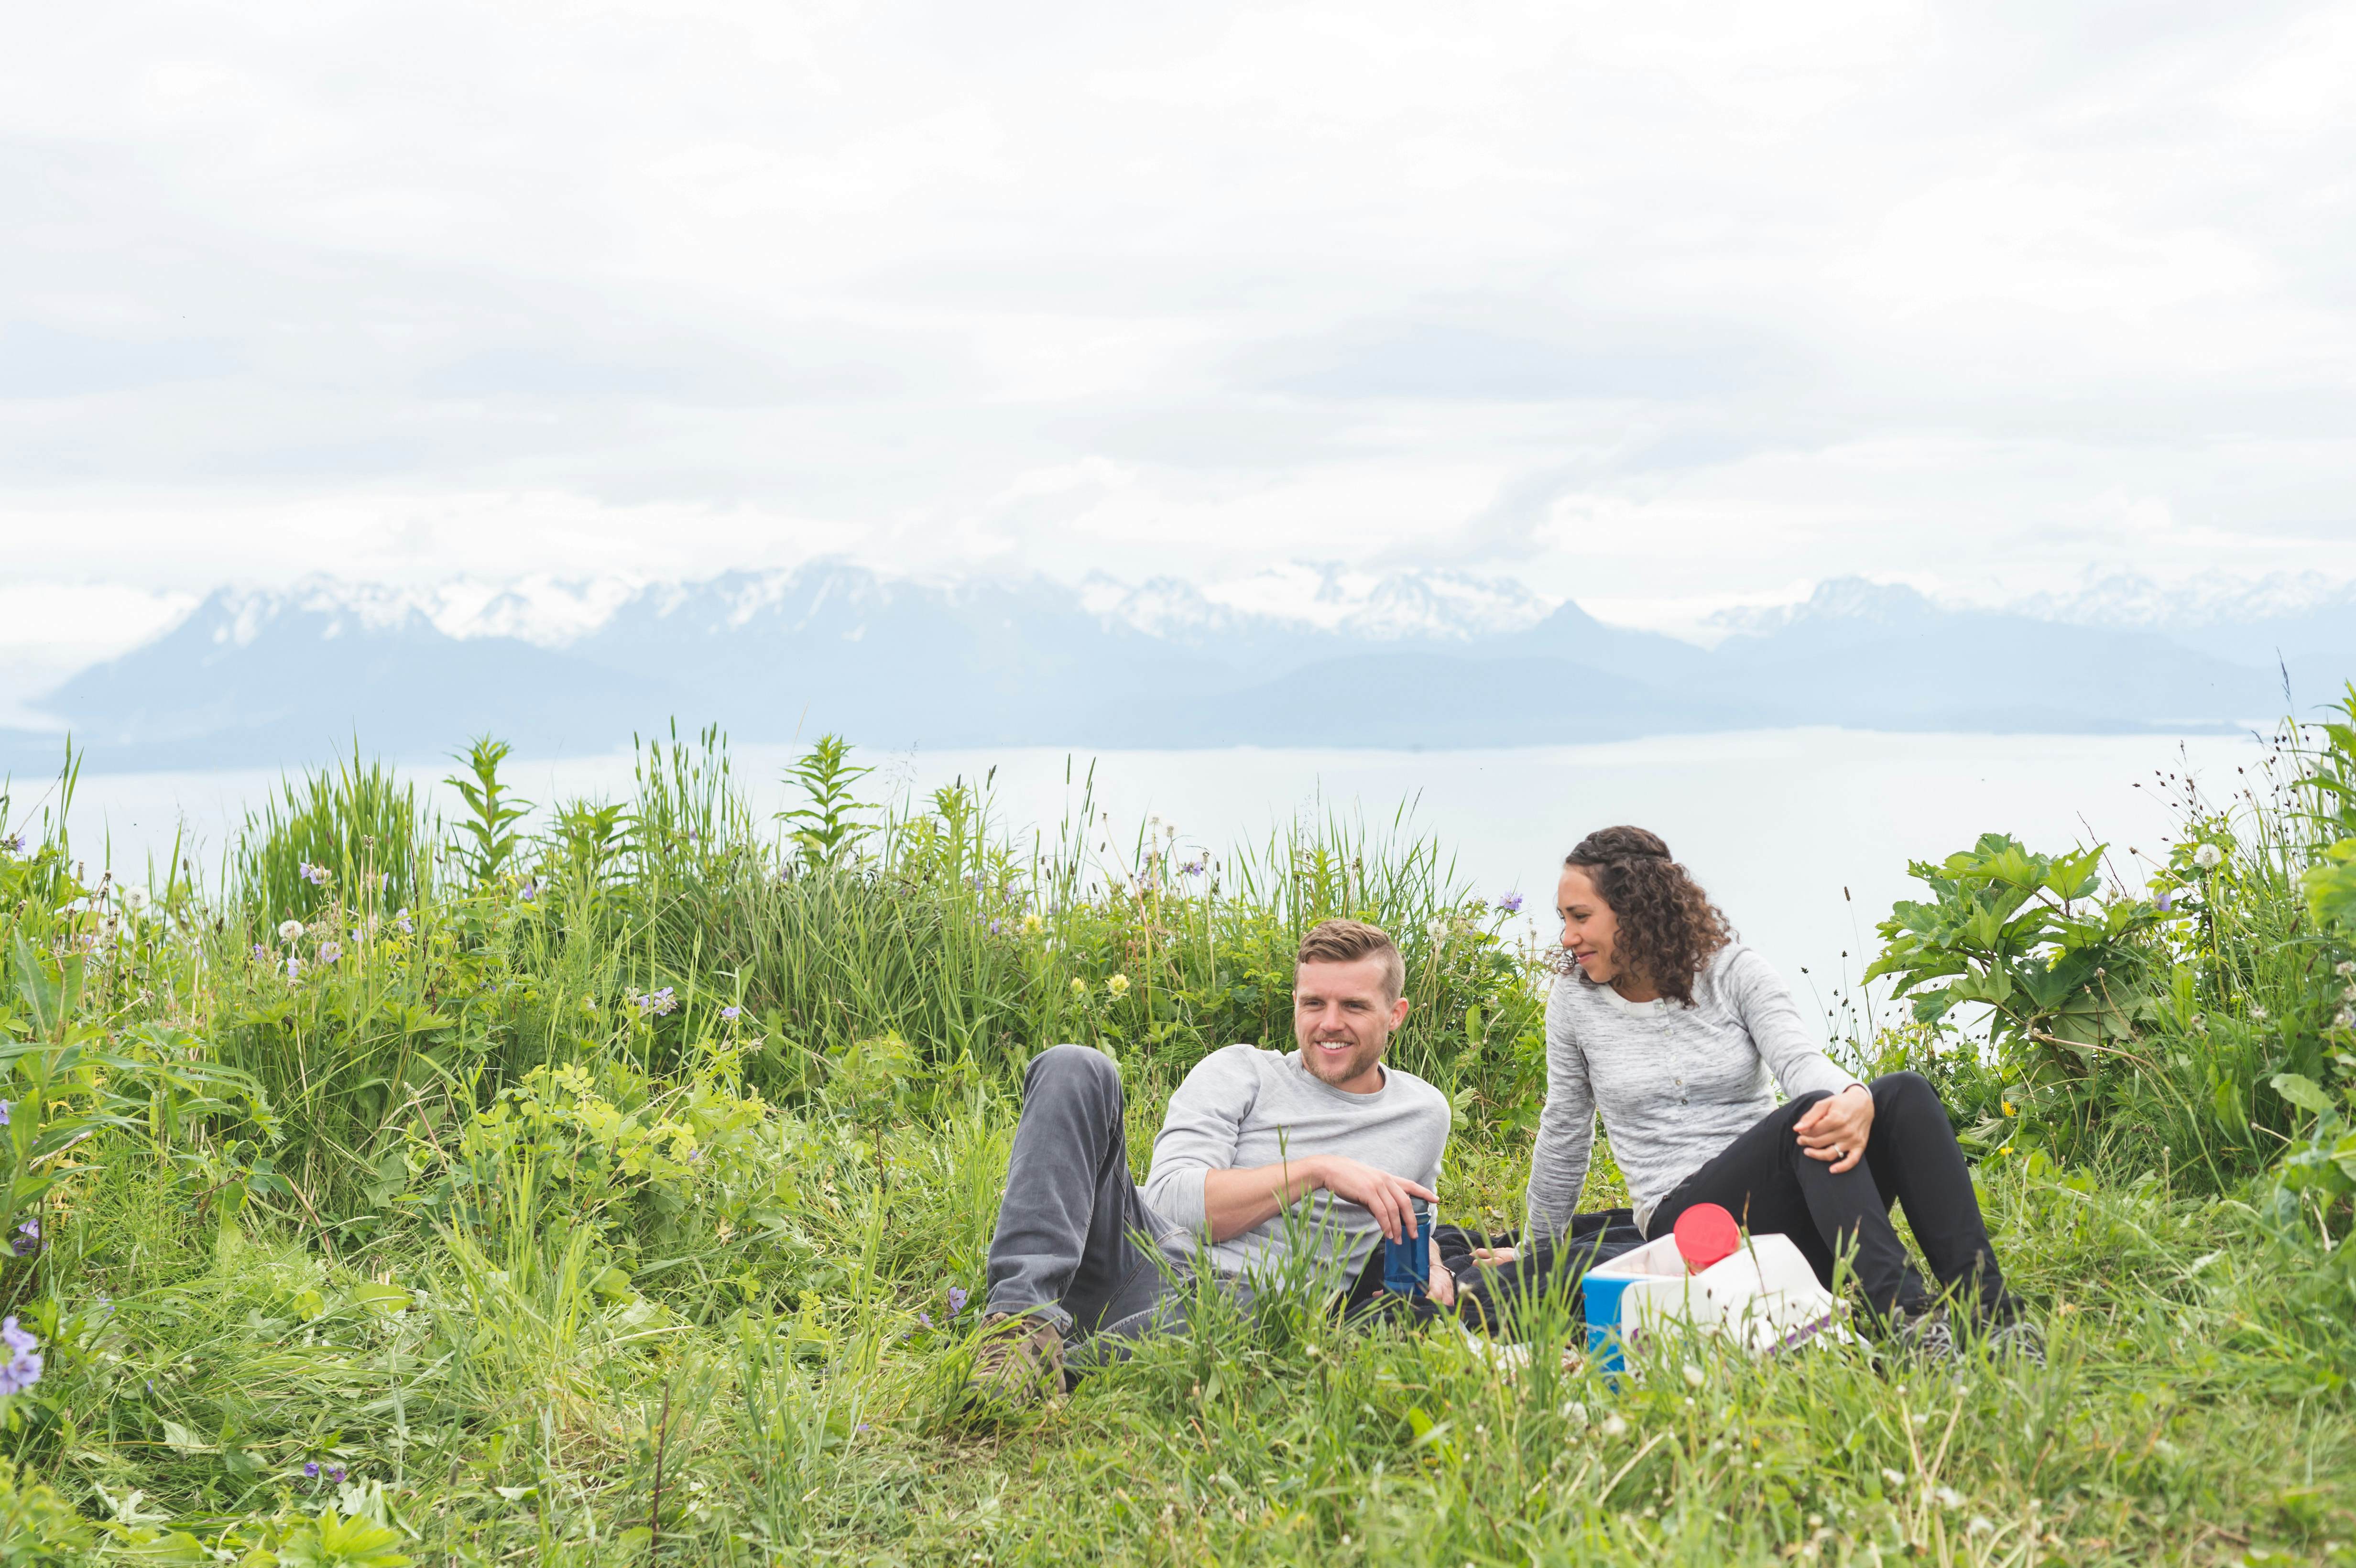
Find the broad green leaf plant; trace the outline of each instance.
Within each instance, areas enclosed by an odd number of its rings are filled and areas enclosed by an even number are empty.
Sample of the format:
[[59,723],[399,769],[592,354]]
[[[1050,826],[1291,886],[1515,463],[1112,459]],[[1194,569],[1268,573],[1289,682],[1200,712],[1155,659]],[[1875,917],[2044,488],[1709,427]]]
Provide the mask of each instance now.
[[2029,1085],[2068,1090],[2095,1075],[2104,1056],[2134,1061],[2136,1029],[2153,1019],[2162,1002],[2154,986],[2166,973],[2165,957],[2151,936],[2174,916],[2157,903],[2126,896],[2101,900],[2100,845],[2059,855],[2035,854],[2007,835],[1986,834],[1973,847],[1937,863],[1913,862],[1910,872],[1932,891],[1927,901],[1901,901],[1878,927],[1886,945],[1865,979],[1892,978],[1895,996],[1912,998],[1915,1021],[1938,1026],[1967,1004],[1984,1008],[1991,1040],[2007,1075]]

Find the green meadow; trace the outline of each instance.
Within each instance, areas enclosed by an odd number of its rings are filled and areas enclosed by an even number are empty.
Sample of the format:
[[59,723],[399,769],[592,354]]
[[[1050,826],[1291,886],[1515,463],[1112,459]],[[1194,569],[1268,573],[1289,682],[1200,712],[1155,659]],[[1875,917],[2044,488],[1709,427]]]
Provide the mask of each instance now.
[[[849,748],[823,741],[794,769],[795,812],[756,817],[717,734],[645,744],[626,798],[519,802],[488,741],[455,763],[466,811],[436,817],[409,779],[359,757],[288,783],[212,866],[180,859],[108,877],[60,829],[72,766],[0,815],[0,1051],[7,1075],[0,1563],[1522,1563],[2356,1562],[2356,728],[2286,725],[2264,768],[2174,789],[2181,825],[2162,853],[1986,838],[1918,868],[1920,899],[1889,912],[1879,977],[1835,1008],[1836,1049],[1871,1069],[1923,1071],[1947,1095],[2008,1269],[2047,1328],[2050,1364],[1906,1365],[1834,1343],[1754,1361],[1704,1341],[1649,1341],[1617,1379],[1591,1368],[1568,1304],[1534,1310],[1509,1358],[1456,1327],[1345,1328],[1301,1293],[1218,1309],[1040,1410],[976,1419],[958,1402],[1023,1062],[1045,1043],[1090,1042],[1121,1065],[1139,1171],[1169,1090],[1205,1052],[1235,1040],[1289,1044],[1290,952],[1307,923],[1337,912],[1380,921],[1400,938],[1416,1008],[1392,1058],[1443,1087],[1456,1109],[1442,1218],[1511,1231],[1543,1086],[1542,996],[1549,970],[1406,824],[1331,820],[1195,859],[1160,824],[1112,824],[1078,803],[1060,835],[1016,840],[991,816],[986,779],[884,809]],[[1582,1207],[1618,1200],[1607,1156]]]

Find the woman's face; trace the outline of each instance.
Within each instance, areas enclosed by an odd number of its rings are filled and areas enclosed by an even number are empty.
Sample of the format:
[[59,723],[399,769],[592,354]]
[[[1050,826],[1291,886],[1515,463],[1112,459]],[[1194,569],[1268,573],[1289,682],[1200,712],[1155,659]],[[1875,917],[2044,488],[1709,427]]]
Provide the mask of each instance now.
[[1616,916],[1597,890],[1586,869],[1569,865],[1563,869],[1558,890],[1558,909],[1563,923],[1560,944],[1581,967],[1589,980],[1607,985],[1618,976],[1615,946],[1617,929]]

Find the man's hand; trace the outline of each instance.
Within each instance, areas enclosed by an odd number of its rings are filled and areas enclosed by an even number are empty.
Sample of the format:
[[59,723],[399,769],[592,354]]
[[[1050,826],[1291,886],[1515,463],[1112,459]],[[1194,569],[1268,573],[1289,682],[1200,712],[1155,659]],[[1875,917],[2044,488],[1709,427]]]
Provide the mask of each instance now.
[[1416,1183],[1344,1157],[1331,1156],[1323,1158],[1319,1185],[1337,1198],[1370,1211],[1387,1241],[1398,1242],[1413,1227],[1412,1200],[1419,1198],[1436,1205],[1437,1194]]
[[1799,1143],[1808,1157],[1829,1163],[1834,1175],[1848,1171],[1863,1157],[1876,1111],[1871,1093],[1862,1085],[1852,1084],[1838,1094],[1812,1105],[1794,1125]]

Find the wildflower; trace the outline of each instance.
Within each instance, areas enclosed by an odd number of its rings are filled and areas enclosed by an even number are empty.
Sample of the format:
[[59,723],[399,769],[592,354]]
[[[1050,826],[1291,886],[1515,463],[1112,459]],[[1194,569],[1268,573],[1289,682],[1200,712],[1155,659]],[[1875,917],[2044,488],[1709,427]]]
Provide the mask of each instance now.
[[345,1480],[348,1473],[346,1467],[338,1463],[328,1467],[327,1472],[327,1477],[330,1482],[340,1484]]
[[2204,870],[2213,869],[2221,863],[2223,858],[2223,851],[2215,844],[2204,843],[2194,851],[2192,858],[2193,865]]
[[43,1359],[37,1350],[38,1341],[32,1334],[19,1328],[16,1317],[9,1316],[0,1323],[0,1339],[11,1353],[5,1362],[0,1362],[0,1395],[11,1395],[25,1392],[38,1382],[42,1374]]
[[1524,897],[1516,891],[1504,896],[1497,901],[1496,907],[1500,912],[1509,916],[1519,912],[1524,904]]
[[928,1312],[919,1311],[916,1315],[917,1320],[924,1328],[930,1330],[935,1327]]
[[257,962],[267,962],[270,956],[268,947],[262,944],[255,944],[252,949],[252,957]]
[[2161,912],[2170,912],[2174,900],[2174,891],[2169,889],[2162,889],[2156,893],[2153,900],[2155,907]]
[[1075,996],[1080,997],[1085,997],[1088,991],[1087,982],[1083,978],[1075,977],[1072,982],[1072,990]]
[[1001,921],[994,918],[988,923],[988,933],[993,936],[1001,933]]
[[535,901],[541,890],[542,884],[536,879],[528,879],[519,887],[519,896],[523,901],[530,902]]
[[2266,1021],[2269,1017],[2268,1011],[2264,1007],[2253,1006],[2250,1010],[2250,1016],[2254,1021],[2262,1022]]
[[299,957],[290,956],[284,962],[284,973],[290,981],[299,978],[302,967],[302,961]]
[[2346,1008],[2341,1008],[2334,1018],[2334,1026],[2342,1029],[2356,1029],[2356,1014]]
[[1984,1516],[1975,1516],[1968,1524],[1967,1533],[1975,1535],[1992,1532],[1994,1527],[1992,1521]]
[[413,929],[408,911],[405,906],[396,912],[393,920],[399,930],[405,934],[412,933]]
[[1880,1473],[1886,1483],[1892,1488],[1902,1487],[1906,1477],[1894,1468],[1883,1467]]
[[1107,982],[1107,991],[1116,1001],[1126,995],[1130,988],[1130,982],[1124,974],[1115,974]]
[[282,942],[291,943],[298,939],[304,934],[305,927],[300,921],[290,919],[282,923],[277,929],[277,935]]
[[0,851],[12,855],[21,854],[24,848],[24,841],[20,834],[12,834],[0,838]]
[[1449,933],[1448,922],[1440,919],[1435,919],[1428,923],[1427,933],[1434,943],[1444,943]]
[[1953,1509],[1959,1507],[1965,1500],[1961,1494],[1950,1486],[1942,1485],[1934,1489],[1933,1495],[1943,1508]]
[[130,912],[135,914],[143,910],[147,901],[147,896],[144,890],[137,888],[123,888],[120,895],[123,906]]
[[1206,869],[1205,860],[1199,858],[1183,864],[1179,869],[1179,874],[1183,877],[1192,878],[1202,875]]
[[316,1478],[321,1474],[321,1467],[317,1461],[314,1460],[305,1462],[303,1467],[303,1474],[308,1478]]
[[42,1233],[37,1217],[29,1217],[19,1227],[11,1245],[14,1255],[20,1257],[31,1255],[40,1251],[42,1244]]
[[1037,934],[1044,927],[1044,922],[1039,914],[1035,912],[1027,912],[1022,917],[1021,929],[1025,935]]
[[10,1101],[0,1100],[0,1126],[7,1126],[10,1123]]
[[2335,973],[2343,977],[2356,977],[2356,960],[2342,960],[2335,965]]
[[333,941],[327,941],[319,945],[316,955],[320,963],[334,964],[341,957],[343,949],[340,944]]
[[1682,1368],[1682,1374],[1685,1381],[1689,1387],[1699,1389],[1705,1381],[1705,1374],[1702,1368],[1691,1362],[1686,1362]]
[[1622,1415],[1615,1412],[1607,1417],[1601,1424],[1601,1429],[1604,1435],[1616,1438],[1624,1435],[1628,1430],[1628,1424]]
[[2017,1107],[2008,1098],[2001,1101],[2003,1114],[2008,1116],[2017,1115]]
[[739,1005],[730,1005],[721,1009],[719,1016],[724,1020],[733,1022],[740,1017],[743,1009]]
[[948,1300],[953,1317],[961,1315],[969,1300],[969,1294],[964,1288],[952,1285],[948,1292]]
[[332,879],[332,875],[325,866],[316,866],[305,861],[300,863],[298,873],[299,877],[316,887],[326,887]]

